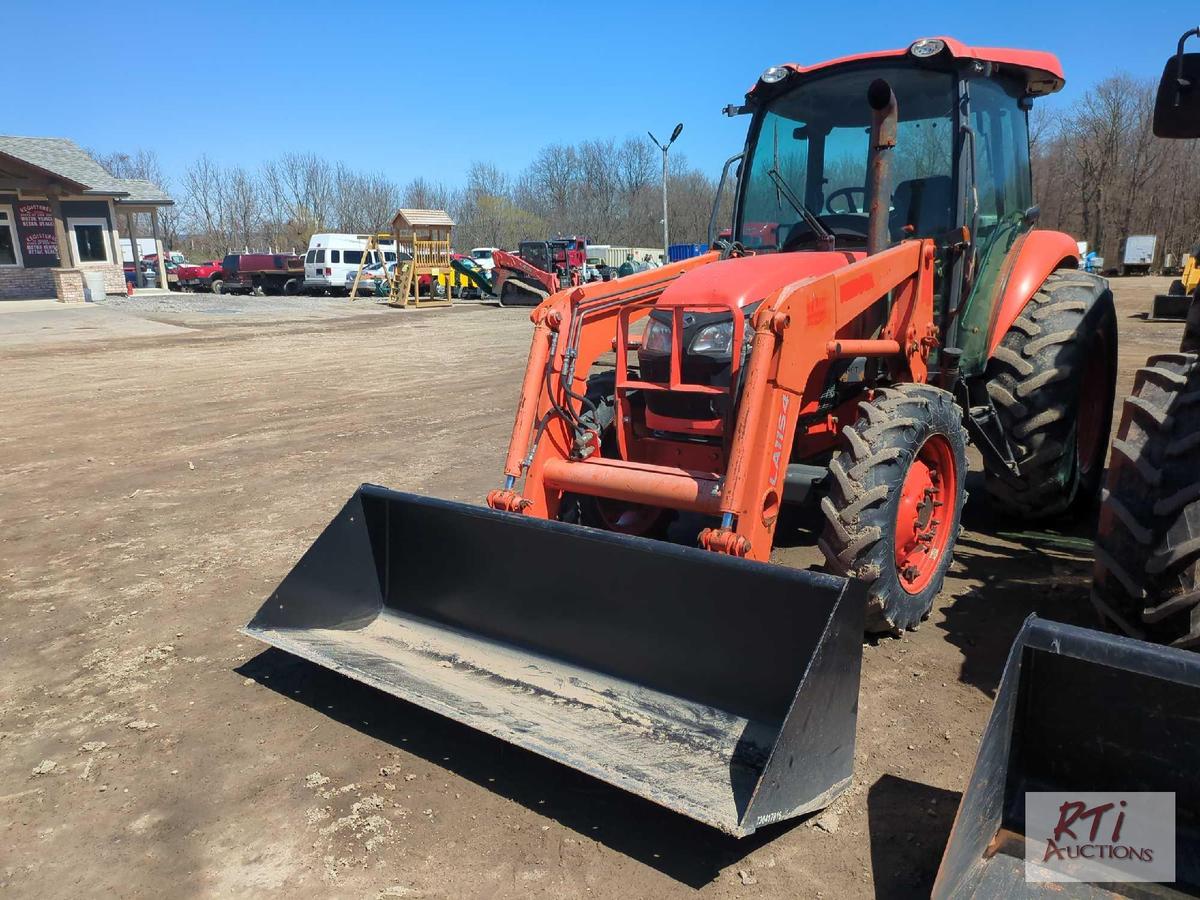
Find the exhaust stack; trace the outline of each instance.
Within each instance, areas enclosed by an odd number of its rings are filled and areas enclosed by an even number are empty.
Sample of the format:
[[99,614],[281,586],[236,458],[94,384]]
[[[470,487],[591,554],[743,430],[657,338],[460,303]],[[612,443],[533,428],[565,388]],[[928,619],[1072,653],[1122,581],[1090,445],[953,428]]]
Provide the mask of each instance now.
[[867,99],[872,111],[867,187],[869,216],[867,243],[867,254],[873,255],[887,248],[890,242],[889,224],[892,153],[896,144],[898,120],[898,108],[896,98],[889,83],[883,79],[876,79],[868,86]]

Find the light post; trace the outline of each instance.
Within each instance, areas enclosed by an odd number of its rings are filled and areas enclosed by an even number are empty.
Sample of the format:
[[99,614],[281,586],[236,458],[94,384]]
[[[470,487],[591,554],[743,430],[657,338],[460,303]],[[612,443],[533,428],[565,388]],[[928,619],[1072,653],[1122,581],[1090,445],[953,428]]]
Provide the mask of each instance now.
[[668,187],[668,152],[670,147],[679,136],[683,128],[683,123],[679,123],[675,127],[668,140],[665,144],[659,142],[652,133],[648,132],[651,141],[662,151],[663,161],[662,192],[662,201],[663,211],[662,215],[663,233],[663,264],[669,262],[668,209],[667,191]]

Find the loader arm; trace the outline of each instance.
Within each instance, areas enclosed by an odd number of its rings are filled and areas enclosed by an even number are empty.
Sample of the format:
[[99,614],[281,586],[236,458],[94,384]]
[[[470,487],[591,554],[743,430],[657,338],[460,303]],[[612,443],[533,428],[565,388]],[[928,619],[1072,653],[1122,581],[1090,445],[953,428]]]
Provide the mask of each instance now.
[[[933,322],[933,243],[914,239],[870,257],[858,257],[831,272],[785,284],[765,299],[751,320],[753,346],[743,371],[735,358],[729,387],[687,383],[679,368],[681,331],[676,327],[672,366],[666,383],[653,383],[630,374],[627,356],[637,342],[636,325],[655,308],[667,285],[691,269],[720,262],[714,253],[624,279],[616,292],[597,285],[556,294],[534,311],[535,332],[506,464],[504,488],[488,495],[489,506],[542,518],[556,518],[564,493],[573,493],[719,516],[720,526],[701,533],[701,546],[714,551],[761,560],[768,560],[783,493],[783,478],[795,441],[828,443],[857,414],[853,404],[840,415],[812,419],[831,363],[839,359],[865,357],[884,360],[892,380],[923,383],[928,355],[938,338]],[[637,424],[632,394],[649,391],[728,397],[736,414],[727,422],[708,423],[708,441],[670,441]],[[620,458],[607,458],[594,451],[600,436],[587,432],[584,415],[589,372],[604,353],[614,353],[616,419]],[[721,307],[721,298],[708,297],[676,302],[671,314],[680,320],[687,310],[706,311]],[[867,313],[886,301],[888,309],[877,336],[871,334]],[[741,346],[743,322],[734,315],[734,346]]]

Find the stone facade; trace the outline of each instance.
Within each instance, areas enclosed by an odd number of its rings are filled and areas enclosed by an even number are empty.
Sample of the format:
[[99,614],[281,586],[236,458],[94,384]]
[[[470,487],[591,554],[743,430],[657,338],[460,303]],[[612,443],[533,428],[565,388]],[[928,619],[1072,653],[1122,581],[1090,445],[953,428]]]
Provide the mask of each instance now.
[[[0,271],[0,300],[37,298],[46,299],[56,298],[68,302],[83,301],[83,270],[47,267],[31,268],[16,268],[2,267]],[[127,292],[123,266],[116,264],[99,267],[89,267],[88,271],[103,270],[106,294],[122,295]],[[74,277],[62,279],[59,273],[74,273]],[[69,288],[66,296],[59,289],[65,284]],[[74,285],[79,281],[78,296],[75,296]]]
[[77,302],[81,303],[85,301],[85,285],[83,272],[79,269],[63,268],[53,268],[48,271],[52,272],[57,297],[60,302]]
[[116,264],[104,267],[105,281],[105,289],[107,294],[126,294],[126,281],[123,266],[119,264]]
[[16,268],[2,267],[0,271],[0,299],[50,298],[56,296],[53,270],[49,268]]

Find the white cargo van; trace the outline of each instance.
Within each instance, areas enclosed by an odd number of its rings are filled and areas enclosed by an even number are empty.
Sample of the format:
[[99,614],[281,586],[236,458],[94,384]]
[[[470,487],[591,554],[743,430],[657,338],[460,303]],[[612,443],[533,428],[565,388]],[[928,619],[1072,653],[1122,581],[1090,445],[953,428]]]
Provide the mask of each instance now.
[[[304,288],[306,293],[317,293],[346,294],[346,275],[355,273],[363,259],[370,236],[362,234],[319,233],[312,236],[304,261]],[[395,262],[397,257],[393,241],[382,241],[381,246],[384,259],[380,260],[378,251],[370,251],[368,263]]]

